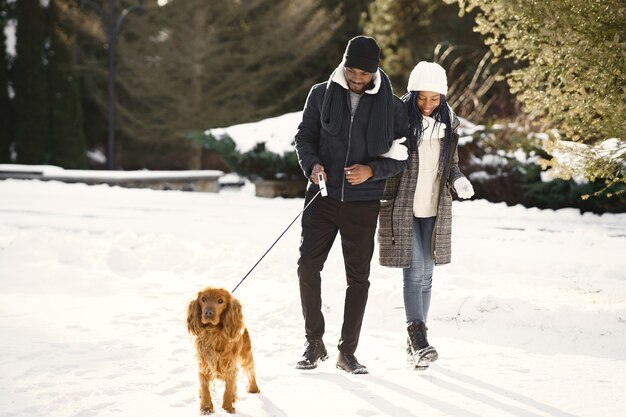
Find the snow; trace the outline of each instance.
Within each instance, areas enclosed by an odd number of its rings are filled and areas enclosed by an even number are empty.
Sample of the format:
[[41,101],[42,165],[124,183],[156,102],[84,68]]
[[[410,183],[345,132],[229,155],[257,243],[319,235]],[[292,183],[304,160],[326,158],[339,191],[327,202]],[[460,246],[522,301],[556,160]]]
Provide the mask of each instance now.
[[6,47],[5,52],[11,57],[16,57],[16,35],[17,21],[14,19],[9,19],[3,29],[4,30],[4,34],[6,38]]
[[297,128],[302,119],[302,111],[289,113],[277,117],[265,119],[257,122],[235,125],[230,127],[209,129],[204,133],[214,135],[217,139],[226,134],[230,136],[237,145],[237,149],[242,153],[249,151],[259,142],[265,142],[267,150],[280,154],[295,149],[293,142]]
[[57,179],[78,179],[123,180],[157,179],[166,178],[173,179],[219,177],[223,175],[223,171],[213,170],[182,170],[176,171],[142,170],[119,171],[111,170],[86,170],[64,169],[60,167],[51,165],[33,165],[11,164],[0,164],[0,173],[5,172],[10,172],[18,174],[39,173],[44,177],[51,177]]
[[[453,264],[435,268],[433,301],[429,323],[429,338],[441,357],[426,373],[408,369],[404,355],[405,334],[401,271],[372,264],[370,295],[357,356],[370,369],[370,375],[350,375],[335,369],[336,348],[342,317],[345,282],[340,246],[337,241],[323,271],[323,302],[330,359],[311,372],[293,369],[303,350],[304,340],[296,268],[300,227],[297,221],[234,294],[241,300],[252,340],[261,394],[248,394],[241,374],[236,416],[273,417],[407,417],[411,416],[498,417],[615,417],[626,409],[626,214],[582,215],[574,208],[555,211],[511,207],[479,201],[454,203]],[[0,180],[0,415],[4,417],[199,416],[198,389],[193,341],[186,329],[186,306],[201,288],[214,284],[231,290],[302,209],[303,199],[265,199],[254,197],[253,186],[216,193],[194,193],[18,180]],[[220,406],[223,383],[213,390],[216,406]],[[217,416],[229,415],[219,408]]]

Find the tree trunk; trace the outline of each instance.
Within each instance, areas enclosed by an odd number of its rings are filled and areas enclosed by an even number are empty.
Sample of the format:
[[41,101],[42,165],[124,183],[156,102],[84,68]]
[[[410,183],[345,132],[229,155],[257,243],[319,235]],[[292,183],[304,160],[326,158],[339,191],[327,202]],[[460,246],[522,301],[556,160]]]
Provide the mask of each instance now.
[[8,95],[8,64],[6,54],[6,39],[4,29],[7,20],[6,13],[8,13],[6,0],[0,0],[0,163],[10,163],[10,148],[12,140],[10,126],[11,119],[10,116],[10,103]]
[[83,129],[83,113],[79,80],[75,73],[76,63],[75,49],[76,45],[75,35],[71,27],[64,22],[64,15],[69,5],[67,0],[52,0],[50,12],[51,18],[51,40],[49,70],[50,74],[50,97],[51,111],[50,115],[51,135],[51,162],[62,167],[79,169],[86,168],[86,149]]
[[47,71],[46,64],[47,57],[46,44],[46,23],[48,12],[47,8],[42,7],[39,0],[19,0],[16,5],[18,24],[16,34],[16,58],[14,70],[15,105],[15,138],[18,163],[31,164],[43,164],[48,162],[50,138]]

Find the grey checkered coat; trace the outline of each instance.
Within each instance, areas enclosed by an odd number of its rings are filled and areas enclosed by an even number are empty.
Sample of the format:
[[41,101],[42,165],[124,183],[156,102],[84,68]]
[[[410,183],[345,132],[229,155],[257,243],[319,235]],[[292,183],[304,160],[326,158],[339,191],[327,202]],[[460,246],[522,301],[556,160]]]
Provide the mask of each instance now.
[[[412,257],[413,211],[414,196],[417,180],[419,159],[416,151],[409,155],[409,167],[401,173],[391,178],[387,179],[379,216],[378,236],[380,265],[390,267],[408,268]],[[451,139],[450,159],[446,169],[442,174],[442,178],[447,179],[440,182],[440,189],[437,216],[432,239],[433,256],[436,265],[451,263],[451,228],[452,218],[451,207],[452,203],[451,188],[455,180],[464,176],[459,169],[457,147],[459,137],[457,131],[459,122],[456,116],[453,120],[453,133]]]

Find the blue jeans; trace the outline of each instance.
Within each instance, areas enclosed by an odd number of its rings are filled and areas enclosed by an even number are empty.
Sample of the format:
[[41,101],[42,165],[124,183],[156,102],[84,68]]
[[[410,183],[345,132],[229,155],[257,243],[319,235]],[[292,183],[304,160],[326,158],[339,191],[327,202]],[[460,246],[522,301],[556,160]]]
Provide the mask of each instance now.
[[436,217],[421,218],[413,217],[413,234],[411,267],[403,269],[403,279],[404,283],[403,292],[406,318],[408,323],[415,321],[426,321],[430,304],[431,296],[432,278],[434,266],[434,260],[432,256],[431,245],[431,240]]

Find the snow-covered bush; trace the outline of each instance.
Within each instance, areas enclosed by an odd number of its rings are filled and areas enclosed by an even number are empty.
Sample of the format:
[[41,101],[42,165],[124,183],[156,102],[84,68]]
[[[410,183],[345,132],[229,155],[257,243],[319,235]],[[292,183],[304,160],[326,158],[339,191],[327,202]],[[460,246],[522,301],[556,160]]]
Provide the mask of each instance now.
[[562,179],[553,174],[549,163],[554,157],[546,151],[546,143],[553,140],[551,134],[528,132],[523,128],[514,124],[505,125],[477,126],[463,120],[460,131],[462,137],[459,143],[459,164],[461,169],[473,184],[476,192],[476,198],[483,198],[493,202],[505,202],[510,205],[520,204],[529,207],[550,208],[555,209],[567,207],[579,208],[582,212],[589,211],[598,213],[609,212],[626,212],[626,184],[615,184],[610,193],[596,193],[606,187],[603,180],[589,181],[583,178]]

